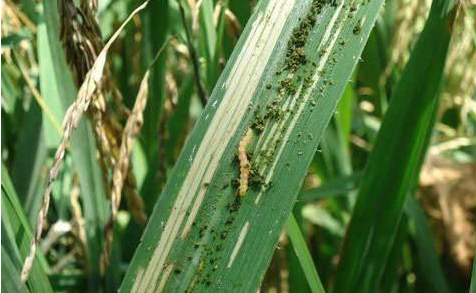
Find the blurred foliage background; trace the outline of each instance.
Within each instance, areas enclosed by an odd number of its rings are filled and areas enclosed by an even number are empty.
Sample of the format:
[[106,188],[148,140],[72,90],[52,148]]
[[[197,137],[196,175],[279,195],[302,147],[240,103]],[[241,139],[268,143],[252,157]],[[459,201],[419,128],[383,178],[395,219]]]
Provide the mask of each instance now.
[[[106,129],[106,140],[114,146],[121,137],[126,118],[135,101],[141,79],[160,47],[165,46],[150,74],[149,101],[144,116],[144,125],[134,147],[131,163],[131,179],[118,215],[118,238],[113,244],[112,265],[105,280],[97,280],[107,293],[117,288],[137,245],[146,221],[187,137],[199,115],[256,4],[256,0],[183,0],[153,1],[144,12],[135,16],[109,51],[106,75],[111,91],[104,98],[107,110],[90,111],[68,146],[64,164],[54,185],[52,199],[40,247],[44,257],[43,265],[55,292],[85,292],[92,281],[88,275],[98,271],[102,230],[109,215],[106,199],[109,174],[104,166],[117,157],[113,147],[105,154],[96,130],[98,126]],[[91,19],[83,5],[95,5],[95,1],[51,0],[1,0],[2,31],[1,152],[3,168],[2,181],[2,258],[4,254],[4,223],[11,207],[4,204],[7,178],[11,178],[10,196],[17,196],[21,211],[31,227],[35,226],[47,177],[62,130],[61,122],[84,76],[102,45],[140,2],[136,0],[99,0],[96,14]],[[436,254],[451,292],[468,292],[475,249],[476,171],[476,0],[464,0],[458,13],[446,65],[436,124],[416,192],[419,208],[398,237],[404,243],[396,255],[395,271],[387,276],[392,282],[388,292],[433,292],[423,271],[428,270],[425,251]],[[352,108],[351,115],[342,117],[337,110],[334,119],[348,119],[348,127],[337,137],[331,121],[304,183],[301,199],[293,210],[325,287],[333,282],[341,244],[352,209],[340,198],[355,196],[357,185],[397,82],[427,18],[431,1],[388,0],[380,15],[339,107],[346,105]],[[284,231],[262,286],[262,292],[309,292],[300,268]],[[84,37],[84,47],[72,48],[72,38]]]

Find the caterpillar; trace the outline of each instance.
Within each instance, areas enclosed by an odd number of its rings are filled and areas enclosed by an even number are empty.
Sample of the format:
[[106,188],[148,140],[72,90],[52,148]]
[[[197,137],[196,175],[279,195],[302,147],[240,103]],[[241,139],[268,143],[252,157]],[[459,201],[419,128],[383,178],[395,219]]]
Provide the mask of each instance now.
[[245,196],[248,189],[248,184],[250,172],[250,163],[246,153],[246,149],[251,140],[253,133],[249,128],[242,140],[240,141],[238,149],[238,156],[240,167],[240,175],[238,192],[241,197]]

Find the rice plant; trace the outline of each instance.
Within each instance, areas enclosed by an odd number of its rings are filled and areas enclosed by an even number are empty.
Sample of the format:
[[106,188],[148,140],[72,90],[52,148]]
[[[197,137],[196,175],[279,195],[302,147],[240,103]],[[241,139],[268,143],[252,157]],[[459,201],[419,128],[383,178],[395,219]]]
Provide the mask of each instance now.
[[422,292],[452,293],[475,292],[476,126],[476,2],[472,0],[241,0],[42,0],[2,0],[2,16],[2,202],[2,289],[6,292],[309,292],[317,293]]

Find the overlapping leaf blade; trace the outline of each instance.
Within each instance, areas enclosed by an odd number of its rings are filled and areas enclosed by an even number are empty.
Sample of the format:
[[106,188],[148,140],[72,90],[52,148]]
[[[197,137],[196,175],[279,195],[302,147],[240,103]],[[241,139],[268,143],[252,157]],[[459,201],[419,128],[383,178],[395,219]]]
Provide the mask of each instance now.
[[[12,273],[15,272],[16,276],[10,276],[11,280],[6,282],[13,286],[14,284],[20,290],[23,286],[18,287],[16,280],[20,281],[19,274],[24,259],[29,252],[29,246],[32,235],[28,220],[24,213],[22,206],[18,198],[5,166],[2,164],[1,180],[2,192],[2,286],[3,284],[3,258],[10,259],[5,261],[6,272]],[[48,266],[41,252],[37,251],[34,264],[32,268],[31,275],[27,282],[29,292],[39,293],[44,292],[53,292],[46,273]],[[15,291],[5,291],[8,292],[17,292]]]

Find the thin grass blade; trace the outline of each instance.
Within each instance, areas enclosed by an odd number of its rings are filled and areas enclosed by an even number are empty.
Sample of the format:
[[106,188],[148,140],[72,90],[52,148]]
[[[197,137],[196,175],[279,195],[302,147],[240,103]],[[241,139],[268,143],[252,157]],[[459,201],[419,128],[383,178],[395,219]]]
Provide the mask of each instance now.
[[311,254],[310,254],[303,236],[299,227],[293,215],[291,215],[287,221],[285,225],[286,230],[290,239],[295,252],[298,259],[305,275],[310,288],[312,293],[325,293],[325,291],[315,267]]

